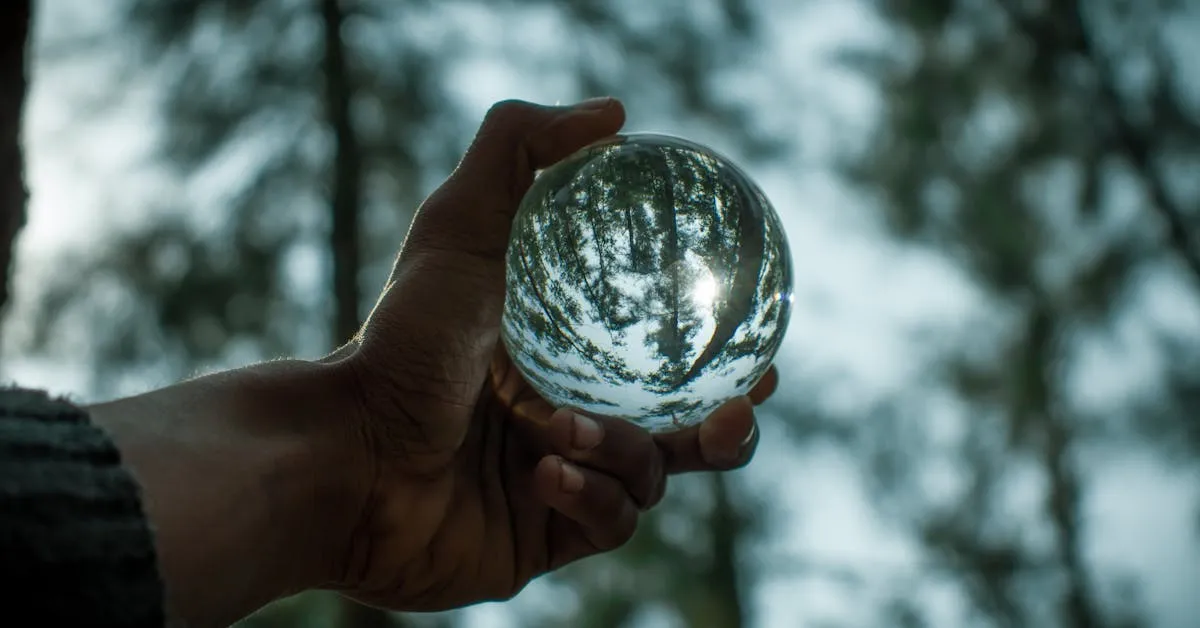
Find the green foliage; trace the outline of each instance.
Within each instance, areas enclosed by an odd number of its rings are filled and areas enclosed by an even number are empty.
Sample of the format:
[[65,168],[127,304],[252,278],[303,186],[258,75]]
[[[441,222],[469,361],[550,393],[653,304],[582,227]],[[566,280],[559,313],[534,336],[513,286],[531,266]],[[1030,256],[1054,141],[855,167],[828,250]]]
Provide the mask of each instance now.
[[[1019,8],[1012,2],[877,3],[895,27],[905,55],[888,46],[846,54],[844,62],[879,81],[886,105],[872,148],[846,157],[845,172],[855,184],[873,191],[894,234],[937,251],[974,277],[992,305],[993,314],[971,326],[968,336],[946,340],[932,382],[967,403],[965,433],[951,454],[962,474],[961,498],[937,505],[922,494],[920,458],[929,441],[900,432],[922,429],[918,416],[929,407],[911,400],[895,400],[878,433],[864,439],[867,459],[877,466],[877,494],[918,531],[937,562],[957,574],[978,618],[994,625],[1122,625],[1105,599],[1104,580],[1086,563],[1084,503],[1090,473],[1081,456],[1095,445],[1138,446],[1104,428],[1123,421],[1123,408],[1100,417],[1083,415],[1067,384],[1086,341],[1116,333],[1116,325],[1138,309],[1129,299],[1147,275],[1197,255],[1188,241],[1163,240],[1152,210],[1182,223],[1196,221],[1196,197],[1179,202],[1155,191],[1172,183],[1146,163],[1183,155],[1200,156],[1200,142],[1177,142],[1193,135],[1200,120],[1180,113],[1191,105],[1169,97],[1165,113],[1133,127],[1124,94],[1108,56],[1138,54],[1137,50],[1104,51],[1093,42],[1114,40],[1113,22],[1129,9],[1119,2],[1059,2]],[[1186,393],[1155,399],[1161,432],[1143,431],[1154,443],[1191,426]],[[1004,496],[1021,473],[1043,478],[1042,506],[1031,512],[1013,513]],[[1183,77],[1162,64],[1155,66],[1159,93],[1178,95]],[[1132,217],[1119,198],[1132,187],[1151,199]],[[1155,6],[1153,29],[1161,29],[1168,11]],[[1033,541],[1036,527],[1049,529],[1052,543]],[[1027,593],[1032,589],[1056,600],[1051,607]],[[1127,46],[1160,46],[1154,36]]]

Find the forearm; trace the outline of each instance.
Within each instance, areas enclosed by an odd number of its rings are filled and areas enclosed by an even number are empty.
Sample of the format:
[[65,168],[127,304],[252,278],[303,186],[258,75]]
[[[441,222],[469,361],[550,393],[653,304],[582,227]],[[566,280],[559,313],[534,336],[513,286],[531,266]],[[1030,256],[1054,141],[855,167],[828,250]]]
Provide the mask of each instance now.
[[273,600],[318,584],[332,571],[337,538],[350,523],[334,519],[335,512],[351,515],[353,499],[337,482],[346,474],[333,471],[357,461],[335,460],[332,452],[349,450],[335,445],[336,439],[354,437],[342,431],[345,396],[337,366],[292,361],[269,363],[203,377],[132,398],[102,404],[89,408],[94,421],[108,430],[143,489],[145,508],[155,529],[161,570],[166,583],[169,614],[187,626],[225,626]]

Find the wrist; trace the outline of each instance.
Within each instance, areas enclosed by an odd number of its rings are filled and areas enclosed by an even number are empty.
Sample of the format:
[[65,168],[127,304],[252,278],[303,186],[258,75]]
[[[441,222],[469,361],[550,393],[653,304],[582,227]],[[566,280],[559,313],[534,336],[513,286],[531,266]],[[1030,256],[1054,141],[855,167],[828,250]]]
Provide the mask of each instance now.
[[356,378],[344,362],[331,363],[292,361],[261,364],[244,384],[246,399],[259,407],[244,416],[244,431],[271,453],[263,483],[263,496],[271,501],[273,526],[280,535],[280,549],[291,573],[284,595],[321,587],[342,576],[354,528],[359,524],[367,501],[369,462],[362,429],[361,401]]

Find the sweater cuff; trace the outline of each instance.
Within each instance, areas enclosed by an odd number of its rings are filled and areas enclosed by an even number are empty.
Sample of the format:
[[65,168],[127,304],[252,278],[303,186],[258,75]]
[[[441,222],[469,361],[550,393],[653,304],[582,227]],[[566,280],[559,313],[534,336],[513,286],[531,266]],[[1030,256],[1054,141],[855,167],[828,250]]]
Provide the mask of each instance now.
[[122,463],[117,449],[105,431],[91,423],[85,411],[72,404],[37,391],[0,388],[0,599],[4,600],[4,614],[18,625],[124,627],[165,625],[163,584],[160,579],[152,534],[141,503],[140,487]]

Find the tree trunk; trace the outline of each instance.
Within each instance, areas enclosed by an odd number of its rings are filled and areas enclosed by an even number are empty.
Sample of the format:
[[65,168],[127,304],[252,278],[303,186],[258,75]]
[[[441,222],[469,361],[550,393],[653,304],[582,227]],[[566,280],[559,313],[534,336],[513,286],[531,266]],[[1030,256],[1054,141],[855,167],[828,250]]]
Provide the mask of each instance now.
[[357,278],[361,263],[359,216],[361,211],[362,159],[358,138],[354,130],[351,112],[352,90],[341,32],[344,16],[340,0],[320,0],[324,29],[324,67],[327,120],[335,136],[334,177],[332,183],[330,244],[334,308],[332,332],[334,344],[339,345],[348,340],[358,329],[360,296]]
[[22,145],[22,122],[28,82],[27,75],[27,48],[31,19],[31,0],[14,0],[0,20],[0,312],[9,304],[14,248],[18,233],[25,224],[28,193],[24,178],[24,163]]
[[718,602],[720,620],[713,624],[729,628],[739,628],[745,624],[746,617],[742,597],[743,585],[739,559],[739,542],[743,536],[745,526],[742,511],[731,501],[728,477],[718,474],[712,474],[715,501],[713,517],[710,527],[713,538],[713,564],[712,579],[713,591]]
[[[349,76],[344,42],[341,33],[345,15],[340,0],[319,0],[324,32],[324,57],[325,101],[327,122],[334,134],[335,148],[331,189],[329,246],[332,262],[332,293],[334,310],[331,328],[332,339],[335,345],[342,345],[358,331],[360,294],[358,277],[361,261],[360,225],[362,175],[362,156],[351,113],[353,90]],[[343,628],[382,628],[402,625],[386,612],[344,598],[339,601],[338,623]]]
[[1061,405],[1050,369],[1056,361],[1056,331],[1058,324],[1044,296],[1039,296],[1035,310],[1031,315],[1026,340],[1027,351],[1025,369],[1028,375],[1023,403],[1025,412],[1044,419],[1045,437],[1041,453],[1049,480],[1047,508],[1057,541],[1060,562],[1065,578],[1065,587],[1059,610],[1062,625],[1074,628],[1091,628],[1103,625],[1102,617],[1091,593],[1091,584],[1085,562],[1081,521],[1082,488],[1080,478],[1071,458],[1073,436],[1066,417],[1062,416]]
[[708,528],[711,535],[710,550],[710,564],[704,579],[703,596],[691,610],[687,618],[689,625],[699,628],[740,628],[746,624],[745,607],[742,597],[744,589],[743,576],[739,559],[740,549],[739,545],[745,534],[746,524],[742,510],[731,499],[728,478],[720,474],[711,474],[710,481],[714,504],[709,517]]

